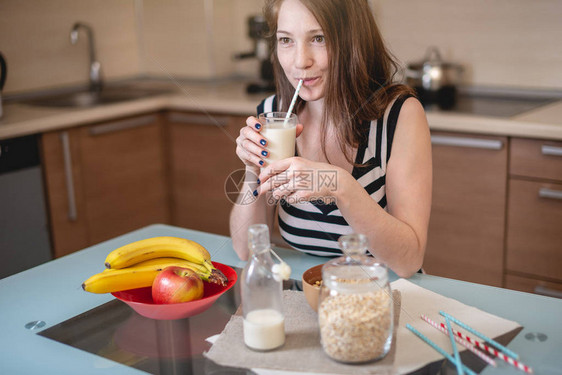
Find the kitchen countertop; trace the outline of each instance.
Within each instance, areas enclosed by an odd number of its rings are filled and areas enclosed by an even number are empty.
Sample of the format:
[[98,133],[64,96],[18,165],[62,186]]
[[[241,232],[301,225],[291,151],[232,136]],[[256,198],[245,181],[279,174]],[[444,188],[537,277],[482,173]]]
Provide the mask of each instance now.
[[[239,81],[228,81],[216,83],[206,83],[182,81],[142,80],[135,84],[140,88],[169,88],[170,93],[141,99],[87,108],[52,108],[33,106],[19,102],[9,102],[4,104],[4,116],[0,121],[0,139],[4,139],[56,130],[150,112],[169,110],[205,112],[212,114],[229,114],[246,116],[255,114],[256,106],[267,94],[247,94],[245,90],[246,83]],[[562,140],[562,99],[552,103],[512,116],[503,117],[469,114],[451,111],[430,110],[426,112],[430,128],[434,130],[557,140]]]
[[[144,372],[86,351],[80,350],[36,334],[112,300],[111,294],[92,294],[82,291],[80,284],[89,276],[100,271],[107,254],[115,248],[136,240],[156,236],[173,236],[189,238],[200,243],[210,251],[215,261],[241,268],[245,265],[235,255],[230,238],[222,236],[165,225],[155,224],[121,236],[0,280],[0,333],[0,373],[5,374],[123,374],[139,374]],[[516,321],[523,326],[523,330],[508,344],[509,348],[522,356],[524,363],[532,367],[536,374],[561,374],[562,358],[559,351],[562,346],[562,327],[559,323],[562,315],[562,300],[428,275],[417,274],[408,280],[427,289],[504,318]],[[279,255],[292,266],[292,279],[299,280],[304,270],[326,260],[320,257],[316,257],[285,249],[277,249]],[[482,375],[510,374],[523,374],[518,370],[502,362],[497,368],[485,367]],[[37,329],[29,329],[25,326],[34,321],[45,321],[44,327],[31,324]],[[223,327],[217,327],[218,334]]]

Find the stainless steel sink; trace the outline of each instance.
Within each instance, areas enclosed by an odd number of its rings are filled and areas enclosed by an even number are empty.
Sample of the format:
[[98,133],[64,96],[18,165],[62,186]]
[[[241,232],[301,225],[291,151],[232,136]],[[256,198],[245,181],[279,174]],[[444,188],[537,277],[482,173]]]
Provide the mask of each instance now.
[[84,91],[46,96],[27,100],[23,102],[30,105],[46,107],[93,107],[98,105],[116,103],[149,97],[168,93],[170,91],[158,89],[150,89],[142,88],[140,89],[128,87],[111,87],[102,89],[100,92]]

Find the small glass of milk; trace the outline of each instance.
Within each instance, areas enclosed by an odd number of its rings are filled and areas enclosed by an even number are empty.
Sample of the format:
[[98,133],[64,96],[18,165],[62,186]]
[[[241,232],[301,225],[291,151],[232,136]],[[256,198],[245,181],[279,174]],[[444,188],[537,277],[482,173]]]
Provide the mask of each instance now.
[[248,227],[248,245],[250,253],[250,258],[245,266],[240,279],[240,283],[243,315],[244,315],[243,326],[244,343],[250,348],[257,351],[266,351],[275,349],[283,345],[285,341],[282,280],[274,275],[272,268],[276,264],[271,257],[272,253],[268,226],[264,224],[255,224]]
[[267,161],[272,162],[295,156],[296,126],[298,122],[297,114],[291,113],[287,119],[287,112],[267,112],[259,115],[259,120],[262,125],[261,135],[267,140],[266,149],[269,153]]

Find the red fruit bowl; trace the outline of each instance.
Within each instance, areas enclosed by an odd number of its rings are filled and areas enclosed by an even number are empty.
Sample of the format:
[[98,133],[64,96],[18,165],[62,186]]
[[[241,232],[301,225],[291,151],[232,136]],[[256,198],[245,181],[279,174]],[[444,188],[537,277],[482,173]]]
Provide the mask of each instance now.
[[182,319],[199,314],[210,308],[215,301],[235,284],[237,280],[237,275],[234,269],[226,265],[216,262],[212,262],[214,266],[224,274],[228,280],[227,285],[223,286],[212,283],[204,282],[204,294],[201,299],[187,302],[171,304],[155,304],[152,299],[151,287],[140,288],[110,293],[114,296],[127,304],[139,314],[148,318],[160,320],[167,320]]

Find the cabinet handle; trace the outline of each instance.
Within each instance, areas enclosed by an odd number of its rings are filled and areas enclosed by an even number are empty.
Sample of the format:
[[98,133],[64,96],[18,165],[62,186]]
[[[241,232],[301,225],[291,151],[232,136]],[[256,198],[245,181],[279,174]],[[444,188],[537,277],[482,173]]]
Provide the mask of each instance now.
[[68,208],[68,219],[71,221],[77,221],[77,214],[75,196],[73,177],[72,164],[69,135],[67,131],[63,131],[60,135],[62,145],[64,162],[65,180],[67,190]]
[[198,114],[189,114],[177,113],[173,113],[168,116],[168,118],[171,122],[201,125],[211,125],[223,127],[227,126],[229,122],[229,118],[222,116],[217,116]]
[[503,141],[498,140],[494,140],[474,138],[457,137],[451,136],[431,135],[431,143],[434,145],[439,145],[459,147],[465,147],[482,149],[493,150],[501,150],[503,147]]
[[562,200],[562,191],[550,189],[548,188],[540,188],[538,194],[539,198],[544,198],[551,199]]
[[157,115],[151,115],[149,116],[139,117],[131,119],[116,121],[110,123],[89,127],[89,134],[93,136],[101,135],[129,129],[149,125],[157,121]]
[[562,156],[562,147],[551,146],[547,145],[542,145],[541,147],[541,151],[543,155],[556,156]]
[[541,295],[558,298],[562,298],[562,292],[555,290],[539,285],[534,288],[534,292]]

